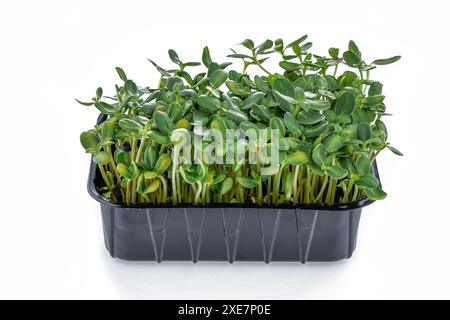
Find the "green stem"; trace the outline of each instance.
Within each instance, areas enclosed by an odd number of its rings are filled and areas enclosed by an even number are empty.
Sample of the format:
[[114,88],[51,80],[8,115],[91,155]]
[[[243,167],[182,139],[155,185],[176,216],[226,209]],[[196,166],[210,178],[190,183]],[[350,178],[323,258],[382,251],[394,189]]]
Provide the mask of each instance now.
[[131,142],[131,149],[132,155],[131,153],[131,158],[134,159],[136,158],[137,144],[137,138],[133,136]]
[[328,204],[331,204],[332,200],[331,198],[332,194],[332,191],[333,181],[334,180],[330,179],[328,186],[326,198],[325,202]]
[[278,202],[279,190],[280,183],[281,177],[285,164],[281,164],[279,169],[276,175],[275,176],[273,191],[273,194],[272,201],[275,205]]
[[[137,146],[137,138],[133,136],[132,138],[131,149],[131,154],[132,152],[131,158],[134,159],[136,158]],[[133,203],[134,204],[136,200],[136,178],[132,180],[131,199],[131,203]]]
[[177,202],[177,194],[176,175],[177,165],[178,149],[175,145],[173,151],[172,175],[172,182],[171,180],[172,186],[172,202],[174,206]]
[[136,163],[140,161],[140,159],[142,152],[144,148],[146,137],[143,137],[139,146],[136,157],[135,161]]
[[115,161],[111,150],[111,146],[109,145],[108,144],[105,148],[108,153],[110,156],[110,163],[116,177],[120,185],[121,179],[120,174],[118,173]]
[[257,187],[258,189],[258,202],[261,206],[263,196],[262,187],[262,182],[260,182]]
[[311,200],[314,200],[314,196],[316,191],[317,181],[318,176],[314,173],[312,173],[311,189],[310,193],[311,191]]
[[371,161],[371,163],[372,165],[378,155],[385,147],[384,147],[380,149],[372,156]]
[[134,204],[136,202],[136,198],[137,192],[136,194],[137,182],[137,178],[136,178],[132,180],[132,192],[131,196],[132,196],[131,202]]
[[338,62],[335,66],[333,74],[334,78],[336,76],[339,64]]
[[328,181],[328,176],[326,175],[323,182],[320,190],[318,195],[317,196],[314,200],[315,203],[319,201],[322,197],[327,185]]
[[210,203],[210,190],[209,192],[210,186],[208,185],[206,185],[206,203]]
[[353,180],[349,180],[349,182],[347,188],[347,189],[344,194],[343,199],[343,203],[348,202],[348,198],[351,191],[353,187]]
[[311,187],[310,183],[311,179],[311,172],[309,168],[307,168],[307,175],[305,183],[304,194],[304,202],[306,203],[310,203],[310,191]]
[[[366,71],[366,80],[369,80],[370,75],[370,71]],[[368,87],[370,86],[366,85],[364,87],[364,94],[366,92]]]
[[255,51],[253,49],[252,55],[253,53],[253,61],[257,66],[261,68],[261,70],[262,70],[269,75],[272,75],[269,71],[262,66],[261,63],[259,63],[258,59],[257,59]]
[[201,198],[204,205],[206,202],[206,189],[207,185],[205,183],[202,187],[202,191]]
[[104,178],[105,183],[111,194],[111,200],[115,202],[117,202],[117,199],[114,193],[114,186],[111,185],[109,180],[104,170],[103,165],[99,165],[99,167],[103,180]]
[[337,180],[332,180],[331,182],[332,186],[331,193],[331,203],[333,204],[335,202],[335,198],[336,188]]
[[131,202],[131,180],[128,180],[127,183],[127,187],[126,194],[127,192],[126,200],[127,204],[130,204]]
[[249,65],[249,63],[247,63],[244,59],[244,65],[242,74],[245,74],[247,69]]
[[167,184],[166,179],[162,176],[161,175],[157,177],[160,179],[163,186],[162,203],[166,203],[167,199]]
[[197,205],[198,203],[199,198],[201,194],[202,188],[202,183],[200,182],[196,182],[198,186],[195,196],[194,200],[194,204]]
[[364,78],[363,73],[361,68],[358,68],[360,76],[360,79],[363,80]]
[[355,186],[353,195],[352,200],[352,202],[356,201],[357,199],[359,189],[358,186]]
[[297,196],[298,182],[298,178],[300,167],[298,164],[296,167],[295,165],[295,171],[293,181],[293,195],[294,193],[293,200],[294,204],[297,204]]
[[182,202],[182,196],[181,181],[179,172],[177,172],[176,175],[177,191],[178,201],[179,203]]

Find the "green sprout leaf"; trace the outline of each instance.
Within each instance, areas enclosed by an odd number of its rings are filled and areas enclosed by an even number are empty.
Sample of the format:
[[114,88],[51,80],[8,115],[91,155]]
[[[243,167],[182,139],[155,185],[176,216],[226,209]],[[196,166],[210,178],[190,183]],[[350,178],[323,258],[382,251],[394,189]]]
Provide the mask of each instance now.
[[289,154],[288,155],[286,159],[286,163],[292,165],[296,165],[294,166],[306,164],[309,160],[308,154],[302,151],[296,151],[296,152]]
[[103,94],[103,89],[100,87],[98,87],[96,91],[96,99],[98,102],[101,98]]
[[140,132],[143,128],[143,126],[137,122],[131,119],[126,118],[119,120],[119,126],[126,131],[135,134],[139,134]]
[[264,53],[269,49],[271,49],[273,45],[273,41],[269,39],[267,39],[261,44],[256,47],[256,53],[259,54]]
[[114,139],[115,131],[115,122],[110,120],[108,120],[101,124],[101,134],[103,139],[107,141],[110,141]]
[[220,68],[212,73],[210,77],[210,81],[211,85],[215,88],[219,88],[227,79],[228,77],[228,73]]
[[168,170],[168,169],[171,165],[171,158],[166,154],[164,153],[160,155],[156,163],[155,167],[155,171],[156,171],[158,175],[160,175],[166,171]]
[[405,155],[403,153],[394,147],[393,147],[389,145],[387,145],[387,148],[395,154],[396,155],[401,156]]
[[173,62],[178,65],[182,64],[180,59],[179,59],[178,55],[175,50],[171,49],[169,49],[168,52],[169,56],[172,61]]
[[356,179],[355,184],[359,186],[372,189],[373,188],[375,188],[379,186],[379,183],[377,179],[375,178],[370,174],[364,174],[362,175],[361,175]]
[[318,144],[314,149],[312,154],[312,158],[315,164],[317,164],[320,168],[325,162],[325,150],[323,144]]
[[395,56],[390,58],[384,59],[373,60],[372,64],[379,65],[386,65],[394,63],[400,60],[401,58],[401,56]]
[[147,138],[151,139],[150,140],[155,142],[161,145],[167,145],[171,143],[169,137],[166,135],[157,130],[150,130],[147,134]]
[[190,89],[183,89],[185,90],[181,90],[177,93],[182,97],[194,97],[196,96],[196,92],[194,90]]
[[287,129],[295,135],[299,136],[301,135],[301,131],[299,126],[295,118],[290,112],[286,112],[284,115],[284,123]]
[[147,168],[150,169],[154,168],[156,165],[156,164],[158,157],[158,149],[154,146],[149,146],[145,149],[144,154],[144,163]]
[[302,66],[301,64],[287,61],[281,61],[279,64],[280,67],[287,71],[289,71],[291,72],[299,70]]
[[131,162],[131,158],[129,153],[121,150],[117,150],[114,157],[117,164],[124,164],[126,167],[130,166]]
[[254,43],[253,41],[249,39],[246,39],[241,43],[240,44],[249,49],[253,49],[254,47]]
[[330,48],[328,51],[329,55],[334,59],[336,59],[334,60],[338,59],[339,53],[340,50],[337,48]]
[[77,103],[78,103],[85,106],[91,106],[95,104],[95,102],[84,102],[77,99],[75,99]]
[[218,109],[220,105],[220,100],[214,97],[210,96],[202,95],[197,98],[197,102],[200,107],[212,112],[216,112]]
[[126,92],[132,95],[136,95],[137,93],[137,85],[131,80],[126,80],[124,86]]
[[221,189],[220,192],[221,195],[225,195],[227,193],[232,189],[233,185],[233,181],[231,177],[227,177],[222,183]]
[[97,102],[96,101],[95,106],[101,113],[106,115],[110,115],[114,114],[115,110],[115,108],[107,103],[103,102]]
[[360,57],[355,54],[354,52],[350,51],[345,51],[343,55],[344,60],[346,63],[347,64],[352,67],[356,67],[360,65],[361,65],[362,61]]
[[259,184],[253,179],[248,177],[238,176],[236,179],[239,184],[246,188],[253,188],[257,186]]
[[144,178],[150,180],[155,178],[158,177],[158,173],[154,171],[148,171],[144,172]]
[[102,151],[95,154],[93,159],[94,161],[95,162],[100,165],[104,165],[108,164],[110,160],[110,156],[109,153],[105,152],[106,151]]
[[244,86],[239,83],[232,80],[229,80],[225,82],[225,83],[229,90],[233,93],[240,96],[244,96],[246,94],[246,90]]
[[174,128],[174,125],[171,120],[167,113],[160,111],[156,111],[153,116],[156,124],[158,128],[162,133],[169,136]]
[[309,109],[315,110],[317,111],[321,111],[329,109],[331,106],[330,102],[325,100],[311,100],[307,99],[305,102],[305,106]]
[[366,141],[370,139],[372,135],[372,131],[371,126],[367,123],[359,123],[357,127],[357,135],[358,139],[363,140],[361,141]]
[[80,142],[84,149],[87,151],[91,150],[96,148],[99,142],[97,135],[90,131],[84,131],[86,132],[82,132],[80,136]]
[[123,79],[124,83],[127,79],[127,77],[123,69],[119,67],[114,68],[116,69],[116,71],[122,81]]
[[156,191],[160,186],[160,180],[154,180],[146,187],[145,188],[142,193],[145,194],[152,193]]
[[323,144],[324,148],[327,152],[328,152],[332,153],[337,151],[344,146],[344,141],[342,137],[338,134],[335,133],[330,135],[324,140]]
[[357,160],[355,165],[356,171],[358,174],[362,175],[371,174],[372,170],[371,169],[371,164],[369,159],[368,156],[364,155],[361,155]]
[[275,90],[273,90],[274,96],[276,99],[280,104],[280,106],[290,106],[285,108],[287,109],[290,110],[293,108],[289,105],[296,105],[297,103],[297,101],[295,99],[285,95]]
[[336,180],[345,178],[347,176],[348,172],[346,169],[335,166],[330,166],[325,168],[325,172],[333,179]]
[[296,118],[299,123],[303,125],[312,125],[320,122],[324,120],[325,116],[321,113],[314,110],[313,110],[306,112],[307,111],[302,111],[298,113]]
[[355,106],[355,99],[354,95],[350,92],[344,92],[336,101],[335,107],[335,111],[338,116],[342,114],[349,115],[351,115]]
[[379,187],[375,187],[377,188],[370,189],[366,188],[365,190],[364,188],[364,192],[369,199],[374,200],[382,200],[387,196],[385,192]]
[[212,60],[210,54],[209,49],[208,47],[204,47],[202,55],[202,60],[203,64],[207,67],[212,63]]
[[126,165],[122,163],[120,163],[117,165],[117,169],[120,175],[125,178],[128,179],[132,179],[133,177],[133,175]]

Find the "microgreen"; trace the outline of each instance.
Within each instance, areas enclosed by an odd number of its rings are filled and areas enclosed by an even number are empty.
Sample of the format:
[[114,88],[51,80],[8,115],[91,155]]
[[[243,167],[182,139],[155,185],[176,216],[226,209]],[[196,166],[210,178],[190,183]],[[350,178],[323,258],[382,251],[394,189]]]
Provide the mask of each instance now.
[[[116,85],[114,95],[106,97],[102,88],[98,87],[92,100],[78,102],[83,105],[95,108],[104,115],[105,121],[80,135],[80,142],[86,152],[92,154],[103,182],[99,189],[103,196],[114,202],[131,204],[142,203],[203,204],[210,203],[305,204],[314,203],[323,204],[346,203],[366,198],[377,200],[387,197],[370,168],[380,152],[386,149],[397,155],[404,155],[388,142],[388,132],[382,117],[387,115],[382,83],[368,78],[375,68],[396,62],[401,56],[373,60],[368,64],[356,43],[350,40],[346,49],[330,48],[326,55],[313,54],[310,50],[312,46],[306,35],[287,43],[280,39],[257,42],[246,38],[227,58],[241,61],[243,69],[233,69],[230,62],[219,62],[213,59],[208,47],[204,48],[199,62],[185,60],[172,48],[168,52],[173,67],[164,68],[149,59],[161,76],[158,87],[139,86],[118,66],[116,70],[120,84]],[[265,63],[269,58],[278,60],[279,69],[270,71]],[[229,134],[230,130],[252,137],[256,140],[239,140],[237,136]],[[201,73],[187,72],[201,65],[205,68]],[[276,154],[277,163],[270,162]],[[222,140],[213,133],[219,131]],[[253,153],[260,155],[251,161]],[[189,152],[192,146],[197,152]]]

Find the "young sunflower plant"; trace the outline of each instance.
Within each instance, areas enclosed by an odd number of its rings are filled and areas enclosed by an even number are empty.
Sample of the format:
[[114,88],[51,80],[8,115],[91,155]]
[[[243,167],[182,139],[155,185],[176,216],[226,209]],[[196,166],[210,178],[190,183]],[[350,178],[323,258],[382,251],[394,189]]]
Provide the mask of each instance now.
[[[286,45],[282,39],[264,41],[259,45],[248,39],[242,42],[242,51],[234,51],[227,57],[242,60],[242,71],[231,69],[231,62],[219,63],[212,60],[208,47],[204,48],[201,58],[206,71],[195,74],[187,71],[202,64],[198,62],[183,62],[174,50],[169,50],[169,56],[176,67],[166,70],[150,60],[161,75],[158,88],[139,86],[120,68],[115,68],[122,82],[115,86],[115,95],[104,97],[102,88],[98,88],[92,101],[79,103],[88,106],[95,106],[104,116],[104,121],[80,135],[80,140],[87,153],[91,153],[103,181],[97,188],[104,197],[114,202],[131,205],[138,203],[168,204],[251,203],[264,205],[293,204],[330,204],[354,202],[366,198],[377,200],[387,197],[372,172],[372,165],[382,150],[388,149],[399,156],[403,154],[388,143],[388,132],[382,118],[387,115],[382,83],[369,78],[371,69],[398,61],[400,56],[366,62],[355,42],[350,41],[347,50],[341,54],[339,49],[331,48],[325,56],[310,53],[312,43],[304,36]],[[247,133],[251,131],[257,136],[256,143],[227,136],[229,130]],[[279,69],[273,73],[263,65],[269,57],[279,59]],[[220,141],[207,134],[209,130],[216,130],[226,137]],[[261,71],[254,75],[249,73],[250,65]],[[276,153],[278,162],[274,163],[269,161]],[[201,151],[191,153],[192,146]],[[214,158],[225,161],[211,161],[211,153]],[[252,159],[254,153],[262,155]]]

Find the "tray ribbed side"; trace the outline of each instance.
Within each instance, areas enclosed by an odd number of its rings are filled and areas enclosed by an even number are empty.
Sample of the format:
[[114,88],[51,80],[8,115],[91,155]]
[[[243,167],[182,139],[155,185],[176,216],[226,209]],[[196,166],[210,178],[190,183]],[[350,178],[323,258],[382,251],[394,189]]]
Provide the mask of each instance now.
[[356,245],[356,237],[362,208],[344,211],[308,210],[296,209],[238,208],[124,208],[102,205],[102,214],[105,245],[111,256],[125,260],[142,261],[227,261],[231,263],[238,261],[263,261],[267,263],[274,261],[295,261],[303,263],[310,261],[335,261],[351,257]]

